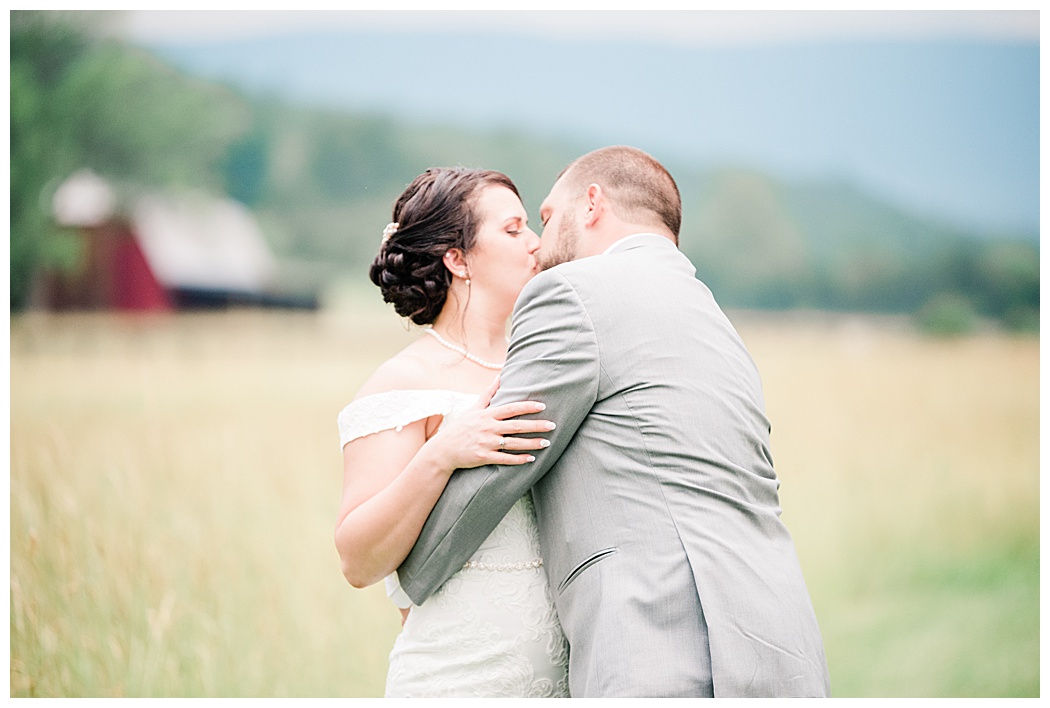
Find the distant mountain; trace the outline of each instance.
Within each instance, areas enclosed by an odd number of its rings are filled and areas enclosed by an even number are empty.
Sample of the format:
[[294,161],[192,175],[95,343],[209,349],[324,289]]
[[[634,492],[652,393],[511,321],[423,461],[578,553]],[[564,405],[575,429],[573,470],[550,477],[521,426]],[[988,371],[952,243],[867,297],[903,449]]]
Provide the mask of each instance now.
[[272,94],[310,105],[386,114],[417,125],[448,124],[471,130],[506,130],[569,142],[584,150],[608,143],[635,144],[671,162],[707,170],[722,164],[747,166],[792,182],[840,176],[899,208],[981,234],[1020,236],[1036,242],[1039,228],[1039,44],[880,42],[701,49],[641,43],[569,42],[503,34],[352,32],[339,31],[193,44],[156,44],[149,48],[190,73],[234,83],[259,95]]
[[[983,314],[1030,328],[1039,320],[1039,256],[1036,242],[1004,238],[988,240],[889,204],[842,180],[783,180],[757,170],[738,167],[711,169],[668,161],[683,196],[684,215],[680,245],[723,306],[742,308],[800,308],[913,313],[941,295],[949,296],[953,316]],[[487,131],[403,123],[387,117],[330,109],[310,109],[263,101],[254,103],[254,127],[232,150],[226,165],[227,190],[256,210],[277,252],[285,259],[324,265],[314,271],[319,283],[337,274],[364,280],[397,196],[420,171],[435,165],[460,165],[503,170],[517,182],[534,227],[538,229],[538,207],[560,170],[584,150],[579,144],[508,131]]]

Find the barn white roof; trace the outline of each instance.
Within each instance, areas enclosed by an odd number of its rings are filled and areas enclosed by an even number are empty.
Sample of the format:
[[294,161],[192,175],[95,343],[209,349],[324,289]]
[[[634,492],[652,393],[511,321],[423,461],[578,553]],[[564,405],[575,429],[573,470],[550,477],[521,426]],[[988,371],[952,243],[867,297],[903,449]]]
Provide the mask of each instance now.
[[[188,194],[154,195],[139,197],[125,215],[155,275],[166,287],[234,290],[252,292],[264,290],[272,282],[276,266],[276,261],[254,217],[247,208],[231,200]],[[80,227],[98,226],[114,216],[117,209],[112,189],[105,181],[87,170],[81,170],[56,189],[52,206],[56,222],[63,226]]]

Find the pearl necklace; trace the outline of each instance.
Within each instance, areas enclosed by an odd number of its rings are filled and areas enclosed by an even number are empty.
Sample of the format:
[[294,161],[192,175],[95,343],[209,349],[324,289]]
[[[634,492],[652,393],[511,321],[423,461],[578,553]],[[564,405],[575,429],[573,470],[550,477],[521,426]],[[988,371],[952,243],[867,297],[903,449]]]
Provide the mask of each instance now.
[[471,361],[485,368],[496,370],[502,370],[502,364],[497,364],[489,362],[469,353],[465,348],[456,345],[449,342],[443,338],[432,328],[428,328],[423,331],[433,336],[440,343],[447,348],[460,354]]

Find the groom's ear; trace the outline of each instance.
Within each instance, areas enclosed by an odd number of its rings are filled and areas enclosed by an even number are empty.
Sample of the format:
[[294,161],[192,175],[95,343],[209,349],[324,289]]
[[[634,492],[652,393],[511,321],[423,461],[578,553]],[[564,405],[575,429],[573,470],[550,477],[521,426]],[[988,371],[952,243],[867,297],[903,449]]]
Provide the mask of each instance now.
[[602,216],[607,206],[604,192],[599,184],[592,183],[588,187],[585,193],[585,202],[586,210],[583,217],[583,224],[586,226],[593,226]]

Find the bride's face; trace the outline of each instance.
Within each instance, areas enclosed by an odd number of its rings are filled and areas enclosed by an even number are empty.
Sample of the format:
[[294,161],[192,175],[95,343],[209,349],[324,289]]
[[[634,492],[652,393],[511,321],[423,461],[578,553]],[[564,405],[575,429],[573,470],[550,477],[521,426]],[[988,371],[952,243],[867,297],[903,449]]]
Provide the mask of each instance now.
[[527,213],[519,198],[510,190],[503,186],[493,185],[483,189],[476,206],[480,221],[475,244],[467,256],[472,284],[489,295],[505,300],[511,309],[523,286],[538,272],[537,250],[540,244],[539,238],[527,225]]

